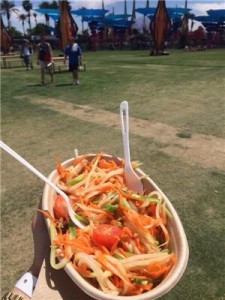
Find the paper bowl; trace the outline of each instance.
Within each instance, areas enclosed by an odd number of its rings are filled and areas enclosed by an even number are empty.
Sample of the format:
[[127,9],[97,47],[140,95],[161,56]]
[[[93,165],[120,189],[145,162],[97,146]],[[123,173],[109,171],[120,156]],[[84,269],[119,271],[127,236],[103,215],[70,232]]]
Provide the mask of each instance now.
[[[173,217],[172,219],[168,218],[168,223],[167,227],[170,235],[170,243],[169,248],[175,253],[176,259],[175,264],[165,279],[157,286],[151,290],[137,296],[118,296],[107,294],[93,286],[74,269],[71,263],[69,263],[63,268],[69,276],[83,291],[94,299],[103,300],[151,300],[156,299],[167,293],[178,283],[184,272],[188,263],[189,251],[187,240],[182,224],[178,215],[172,204],[166,196],[154,182],[151,178],[147,177],[143,182],[144,187],[148,193],[154,190],[159,191],[162,195],[168,209]],[[55,192],[47,183],[44,188],[42,202],[42,206],[43,210],[48,210],[53,216],[53,211],[52,207],[55,196]],[[49,179],[54,183],[58,174],[55,169],[49,176]],[[72,165],[73,158],[66,161],[62,164],[65,167]],[[136,169],[137,173],[142,175],[146,174],[140,169]],[[49,230],[51,224],[47,218],[46,223]],[[105,158],[111,158],[113,156],[105,155]],[[93,158],[94,154],[90,154],[89,157]],[[113,157],[114,161],[120,159]]]

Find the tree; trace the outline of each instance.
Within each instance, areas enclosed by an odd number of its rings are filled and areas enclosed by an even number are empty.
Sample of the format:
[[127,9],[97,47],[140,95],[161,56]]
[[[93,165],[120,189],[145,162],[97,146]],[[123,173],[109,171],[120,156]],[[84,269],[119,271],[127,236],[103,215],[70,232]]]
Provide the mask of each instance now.
[[15,28],[16,27],[11,26],[10,30],[9,31],[10,34],[13,38],[18,37],[16,38],[21,38],[22,37],[22,33]]
[[14,7],[16,6],[15,5],[13,1],[3,0],[1,2],[1,9],[6,15],[8,23],[8,28],[12,27],[11,26],[10,17],[11,19],[11,13],[13,12],[18,13],[18,9]]
[[30,1],[31,0],[24,0],[22,3],[22,5],[24,9],[27,13],[28,22],[30,31],[31,31],[31,25],[30,16],[31,16],[30,12],[32,9],[32,5]]
[[52,1],[50,4],[48,1],[44,1],[39,4],[39,8],[51,8],[56,9],[60,6],[58,6],[58,1]]
[[49,27],[48,27],[44,24],[40,23],[36,23],[38,24],[34,27],[32,29],[30,33],[30,35],[35,35],[33,36],[40,35],[49,35],[50,33]]
[[[58,9],[58,2],[56,1],[52,1],[50,4],[48,1],[44,1],[39,4],[39,8],[50,9]],[[49,26],[49,15],[47,14],[45,14],[46,26]]]
[[[59,8],[58,3],[58,1],[52,1],[50,4],[48,1],[44,1],[39,4],[39,8],[52,9],[57,9]],[[49,26],[49,15],[47,14],[45,14],[46,26]]]
[[57,8],[59,7],[58,2],[59,1],[52,1],[52,3],[50,3],[51,8],[50,6],[50,8],[58,9]]
[[35,20],[35,24],[37,25],[37,13],[33,13],[33,16]]
[[28,17],[24,14],[20,14],[18,17],[18,19],[22,22],[23,32],[24,36],[25,34],[25,29],[24,24],[25,26],[25,21],[27,18]]
[[46,26],[49,26],[49,21],[50,19],[48,14],[44,14],[46,22]]

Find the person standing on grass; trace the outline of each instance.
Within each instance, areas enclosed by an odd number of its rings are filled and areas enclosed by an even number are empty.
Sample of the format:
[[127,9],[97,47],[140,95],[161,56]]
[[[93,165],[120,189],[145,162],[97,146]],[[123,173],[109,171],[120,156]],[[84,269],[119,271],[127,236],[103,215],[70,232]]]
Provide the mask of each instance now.
[[79,65],[82,65],[82,59],[81,50],[80,46],[76,43],[74,38],[72,36],[69,40],[69,44],[66,46],[64,54],[65,54],[64,59],[64,63],[66,63],[67,56],[69,59],[69,71],[72,72],[73,82],[73,84],[77,85],[79,84],[78,75],[78,69]]
[[45,73],[46,69],[47,69],[51,77],[51,83],[54,83],[53,60],[52,62],[53,58],[51,46],[48,42],[47,43],[44,36],[41,36],[40,43],[38,44],[37,53],[37,64],[41,65],[40,66],[41,72],[41,85],[44,85],[45,83],[44,78],[45,80]]
[[24,40],[23,43],[21,50],[21,57],[22,57],[27,70],[29,70],[29,65],[31,69],[33,69],[33,65],[31,59],[32,49],[30,44],[29,44],[28,40]]

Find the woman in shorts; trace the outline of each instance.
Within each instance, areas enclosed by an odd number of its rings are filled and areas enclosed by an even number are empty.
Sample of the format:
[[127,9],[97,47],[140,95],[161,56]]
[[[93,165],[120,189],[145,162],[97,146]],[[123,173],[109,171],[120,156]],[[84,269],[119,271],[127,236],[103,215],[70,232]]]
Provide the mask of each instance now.
[[51,83],[54,83],[54,77],[52,56],[52,52],[51,45],[47,42],[46,42],[44,37],[42,36],[38,45],[37,58],[39,66],[40,64],[41,72],[41,85],[44,85],[45,83],[44,78],[45,80],[45,73],[46,69],[47,69],[51,77]]

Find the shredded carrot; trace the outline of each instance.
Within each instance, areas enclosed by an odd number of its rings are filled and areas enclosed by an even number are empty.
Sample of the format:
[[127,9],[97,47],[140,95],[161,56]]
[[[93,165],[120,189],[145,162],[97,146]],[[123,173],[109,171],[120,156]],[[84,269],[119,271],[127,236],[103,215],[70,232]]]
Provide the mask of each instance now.
[[84,263],[80,264],[81,265],[75,267],[80,274],[85,277],[89,277],[91,272],[90,271],[88,268],[87,264]]
[[[121,295],[139,295],[156,287],[155,281],[160,282],[166,277],[176,262],[176,257],[168,248],[170,237],[167,227],[167,219],[166,208],[162,197],[158,191],[154,191],[147,195],[140,195],[128,189],[125,184],[123,168],[125,160],[115,160],[109,157],[105,157],[102,152],[94,156],[82,155],[77,157],[67,169],[57,160],[57,170],[59,175],[56,183],[60,189],[67,193],[73,206],[74,211],[78,217],[87,222],[88,226],[82,229],[76,228],[76,234],[71,235],[70,222],[55,218],[47,211],[41,211],[44,216],[50,220],[55,232],[51,247],[56,249],[55,256],[70,261],[77,272],[93,281],[95,285],[108,293],[117,293]],[[104,225],[117,228],[118,235],[114,236],[106,235],[105,239],[113,239],[111,244],[104,244],[103,232],[98,233],[100,241],[95,242],[93,233],[98,225]]]
[[69,170],[64,169],[60,162],[58,160],[57,163],[57,170],[62,180],[64,181],[66,180],[66,176],[69,174]]
[[87,158],[87,155],[82,155],[78,157],[73,160],[73,165],[77,166],[75,165],[77,165],[86,158]]
[[132,289],[132,285],[129,279],[125,270],[118,260],[117,260],[111,256],[107,255],[105,255],[99,251],[98,252],[97,250],[95,255],[98,262],[99,261],[103,266],[114,274],[118,276],[123,282],[124,294],[127,294],[128,290]]
[[162,261],[157,261],[149,264],[149,265],[147,268],[148,271],[151,278],[156,279],[160,277],[161,276],[165,276],[174,264],[175,262],[175,258],[174,254],[171,254],[170,256]]

